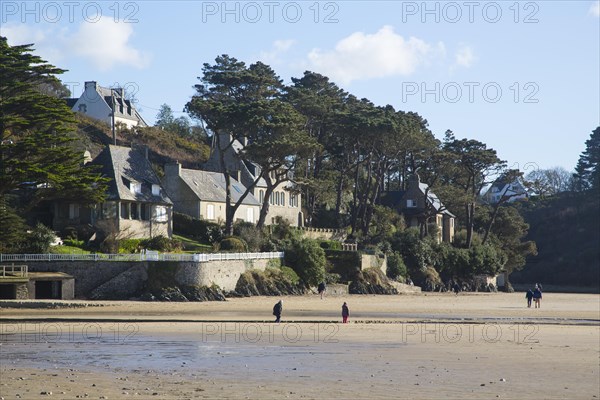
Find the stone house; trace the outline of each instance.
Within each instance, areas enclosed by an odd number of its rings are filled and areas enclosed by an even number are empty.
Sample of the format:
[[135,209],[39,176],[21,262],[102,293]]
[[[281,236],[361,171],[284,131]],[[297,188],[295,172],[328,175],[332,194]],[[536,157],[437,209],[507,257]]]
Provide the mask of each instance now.
[[437,242],[453,242],[455,231],[455,221],[456,217],[446,208],[436,194],[433,193],[427,184],[421,182],[418,174],[414,173],[409,179],[406,191],[394,191],[386,192],[382,199],[382,203],[395,209],[404,216],[408,227],[414,227],[421,228],[425,225],[430,224],[437,226]]
[[88,206],[74,202],[69,203],[59,202],[54,203],[53,222],[53,229],[61,231],[68,227],[78,228],[84,225],[90,226],[94,231],[101,235],[115,234],[117,238],[148,238],[159,236],[172,237],[172,212],[173,204],[155,173],[148,158],[147,148],[143,147],[128,148],[120,146],[108,145],[90,164],[98,167],[102,175],[109,178],[106,200],[101,204]]
[[[194,218],[217,222],[226,220],[226,206],[225,199],[226,195],[225,180],[223,173],[182,168],[180,163],[165,165],[165,174],[162,180],[163,185],[173,203],[174,211],[188,215]],[[260,211],[260,204],[253,194],[249,193],[238,208],[234,216],[234,220],[255,223]],[[245,186],[232,177],[231,182],[232,189],[231,193],[233,202],[237,202],[246,190]]]
[[131,101],[125,98],[125,93],[123,88],[106,88],[99,85],[94,81],[85,82],[83,94],[78,98],[70,98],[66,99],[68,105],[73,111],[81,113],[93,118],[104,122],[112,126],[112,114],[114,108],[114,119],[115,125],[120,123],[125,125],[127,128],[148,126]]
[[[272,193],[269,199],[269,209],[266,217],[265,224],[275,224],[277,217],[287,220],[291,226],[303,226],[303,218],[301,198],[300,194],[295,191],[295,184],[292,176],[289,179],[279,184]],[[227,168],[236,180],[246,187],[251,186],[258,178],[258,183],[252,188],[251,192],[258,201],[261,207],[267,190],[267,184],[264,178],[260,177],[262,173],[260,166],[252,161],[244,160],[240,155],[243,151],[245,144],[235,139],[232,146],[227,149],[224,158]],[[210,171],[222,173],[220,161],[220,150],[216,142],[217,138],[213,138],[213,142],[211,146],[211,153],[207,162],[203,165],[203,169]],[[231,140],[231,136],[227,135],[221,135],[220,138],[223,148]],[[273,179],[275,172],[271,172]],[[256,218],[258,221],[258,213]]]

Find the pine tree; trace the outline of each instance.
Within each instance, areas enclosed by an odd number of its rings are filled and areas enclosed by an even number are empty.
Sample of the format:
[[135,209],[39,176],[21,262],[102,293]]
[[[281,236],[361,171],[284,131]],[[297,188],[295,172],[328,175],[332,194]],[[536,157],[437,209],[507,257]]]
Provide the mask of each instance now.
[[56,76],[66,71],[51,65],[32,53],[32,45],[9,46],[5,37],[0,38],[0,198],[17,189],[35,188],[34,195],[27,204],[20,205],[20,209],[27,210],[42,200],[63,199],[75,199],[80,202],[95,203],[104,197],[104,180],[95,172],[82,166],[83,157],[68,145],[72,140],[70,135],[75,129],[74,115],[63,100],[44,93],[39,88],[45,84],[52,85],[60,83]]
[[576,177],[582,190],[590,189],[600,190],[600,125],[592,133],[590,137],[586,142],[586,148],[582,154],[581,154],[576,167]]

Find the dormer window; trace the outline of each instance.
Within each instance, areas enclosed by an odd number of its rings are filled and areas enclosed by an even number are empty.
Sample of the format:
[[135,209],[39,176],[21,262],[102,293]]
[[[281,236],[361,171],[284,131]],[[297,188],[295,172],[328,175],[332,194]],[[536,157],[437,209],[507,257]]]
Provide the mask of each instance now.
[[416,208],[417,206],[417,205],[416,201],[412,199],[408,199],[407,202],[407,203],[406,207],[409,208]]
[[156,184],[153,184],[152,187],[152,195],[155,196],[160,196],[160,186]]
[[142,190],[142,184],[140,183],[134,182],[130,182],[130,191],[133,193],[137,194],[141,194]]

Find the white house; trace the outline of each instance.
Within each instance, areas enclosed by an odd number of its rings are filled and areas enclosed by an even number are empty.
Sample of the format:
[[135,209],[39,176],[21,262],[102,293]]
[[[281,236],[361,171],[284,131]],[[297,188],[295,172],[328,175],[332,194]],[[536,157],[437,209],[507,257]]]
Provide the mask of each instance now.
[[144,127],[148,126],[131,101],[125,98],[125,93],[123,88],[106,88],[99,85],[94,81],[87,81],[82,94],[79,98],[71,98],[67,99],[67,104],[73,111],[78,112],[112,125],[112,113],[115,108],[114,120],[115,124],[121,123],[130,128],[137,126]]
[[494,181],[487,191],[482,197],[486,203],[493,204],[500,202],[504,197],[507,202],[513,202],[519,200],[528,199],[531,195],[530,191],[523,185],[519,179],[515,179],[511,181],[507,181],[502,176]]

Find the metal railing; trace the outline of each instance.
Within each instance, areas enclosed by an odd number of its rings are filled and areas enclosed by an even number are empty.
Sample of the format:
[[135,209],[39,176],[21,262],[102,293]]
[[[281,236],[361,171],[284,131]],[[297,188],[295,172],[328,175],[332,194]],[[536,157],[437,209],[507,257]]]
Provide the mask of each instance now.
[[275,259],[284,257],[284,252],[240,253],[224,253],[190,254],[160,253],[153,251],[147,251],[142,253],[130,254],[103,254],[99,253],[89,254],[0,254],[0,263],[5,262],[65,261],[169,261],[192,262],[204,262],[213,261],[236,260]]

